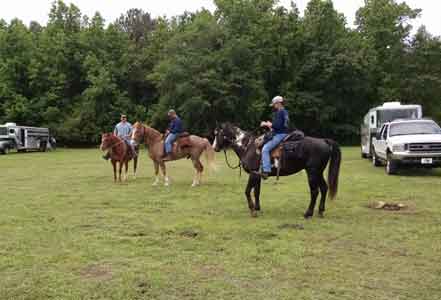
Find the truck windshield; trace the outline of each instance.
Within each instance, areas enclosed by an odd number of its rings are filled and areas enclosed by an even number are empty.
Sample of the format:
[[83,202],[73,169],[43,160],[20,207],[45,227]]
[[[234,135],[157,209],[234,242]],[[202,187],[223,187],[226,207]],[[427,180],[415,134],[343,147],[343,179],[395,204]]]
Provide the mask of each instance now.
[[0,136],[4,136],[8,135],[7,128],[8,127],[1,127],[0,125]]
[[378,120],[379,124],[383,124],[387,122],[391,122],[397,119],[414,119],[418,118],[418,112],[416,108],[412,109],[396,109],[382,110],[378,111]]
[[408,135],[423,134],[441,134],[441,128],[434,122],[406,122],[404,123],[392,124],[390,127],[390,136]]

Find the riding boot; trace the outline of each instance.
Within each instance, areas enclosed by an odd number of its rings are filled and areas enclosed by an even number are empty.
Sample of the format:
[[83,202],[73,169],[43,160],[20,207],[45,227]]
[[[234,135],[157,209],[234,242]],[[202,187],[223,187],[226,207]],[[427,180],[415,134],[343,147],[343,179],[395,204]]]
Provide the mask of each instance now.
[[271,173],[265,172],[262,170],[258,170],[260,171],[254,171],[253,173],[256,175],[260,176],[263,180],[267,180],[269,178],[270,174]]

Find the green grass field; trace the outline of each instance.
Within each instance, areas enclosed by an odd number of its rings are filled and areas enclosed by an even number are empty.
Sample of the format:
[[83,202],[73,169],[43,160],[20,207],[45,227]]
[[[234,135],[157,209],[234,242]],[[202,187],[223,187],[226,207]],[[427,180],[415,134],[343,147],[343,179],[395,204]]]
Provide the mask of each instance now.
[[[204,177],[203,187],[190,188],[193,172],[190,161],[182,161],[169,164],[169,172],[172,178],[172,187],[152,187],[153,175],[152,165],[143,149],[138,178],[122,184],[113,184],[110,164],[103,161],[98,150],[61,150],[51,153],[11,154],[0,158],[0,299],[324,299],[401,299],[436,300],[441,298],[441,171],[406,171],[401,176],[387,177],[383,168],[374,168],[369,161],[360,159],[358,148],[344,148],[339,197],[328,205],[325,219],[314,218],[305,222],[302,216],[309,202],[309,192],[304,173],[284,179],[276,185],[273,180],[264,183],[262,194],[262,212],[258,219],[250,217],[243,192],[247,177],[227,168],[220,154],[217,158],[219,172]],[[397,212],[369,209],[368,204],[374,201],[390,201],[408,204],[408,209]]]

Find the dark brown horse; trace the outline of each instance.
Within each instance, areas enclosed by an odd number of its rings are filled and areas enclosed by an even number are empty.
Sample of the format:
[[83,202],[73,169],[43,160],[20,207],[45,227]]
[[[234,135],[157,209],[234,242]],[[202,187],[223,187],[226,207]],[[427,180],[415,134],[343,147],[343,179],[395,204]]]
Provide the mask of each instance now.
[[[168,175],[167,177],[165,162],[163,161],[164,147],[163,135],[155,129],[137,122],[133,126],[132,137],[132,141],[136,146],[143,142],[147,146],[150,158],[153,160],[156,178],[153,185],[159,184],[159,169],[160,167],[164,178],[164,185],[168,186],[170,183]],[[208,140],[191,134],[187,139],[187,144],[184,148],[179,146],[179,142],[174,144],[171,160],[177,160],[185,158],[191,159],[196,172],[193,180],[192,187],[198,186],[201,180],[201,176],[204,169],[199,157],[205,152],[208,164],[210,168],[215,169],[214,160],[215,154]]]
[[[337,195],[338,182],[341,159],[341,153],[340,148],[337,143],[329,139],[319,139],[310,137],[306,137],[298,142],[298,150],[294,158],[285,158],[278,173],[276,168],[273,168],[270,176],[287,176],[306,170],[311,195],[310,204],[304,215],[305,219],[313,216],[317,198],[320,190],[321,196],[319,208],[319,216],[323,217],[325,209],[325,205],[328,189],[331,200]],[[260,211],[260,200],[261,178],[258,173],[260,166],[260,156],[255,142],[257,137],[230,124],[226,123],[218,127],[215,131],[215,140],[213,146],[216,152],[227,148],[232,148],[238,156],[245,171],[249,174],[249,178],[245,193],[247,198],[249,208],[253,217],[257,215],[256,211]],[[329,162],[328,184],[324,179],[323,173]],[[254,194],[255,201],[253,202],[251,195],[252,190]]]
[[111,162],[113,166],[114,176],[114,181],[117,182],[117,163],[119,163],[119,167],[118,174],[119,174],[118,179],[121,183],[121,176],[123,164],[125,167],[124,181],[128,179],[128,164],[130,160],[134,159],[134,177],[136,178],[138,156],[134,156],[132,151],[124,140],[117,136],[112,133],[103,133],[102,136],[100,148],[103,151],[109,151],[110,157]]

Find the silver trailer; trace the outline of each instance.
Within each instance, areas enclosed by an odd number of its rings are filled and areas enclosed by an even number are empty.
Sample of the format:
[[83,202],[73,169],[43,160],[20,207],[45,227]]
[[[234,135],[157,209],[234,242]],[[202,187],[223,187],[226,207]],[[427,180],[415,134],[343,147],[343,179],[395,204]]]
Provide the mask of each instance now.
[[364,117],[361,127],[361,156],[364,158],[372,157],[373,149],[372,139],[376,137],[378,131],[382,128],[383,124],[399,119],[418,119],[422,118],[422,109],[421,105],[403,105],[399,102],[387,102],[382,105],[371,109]]
[[50,145],[51,138],[50,137],[50,133],[48,128],[42,128],[22,126],[18,126],[14,123],[7,123],[4,125],[0,125],[0,153],[5,154],[12,150],[17,150],[18,152],[33,151],[46,151]]

